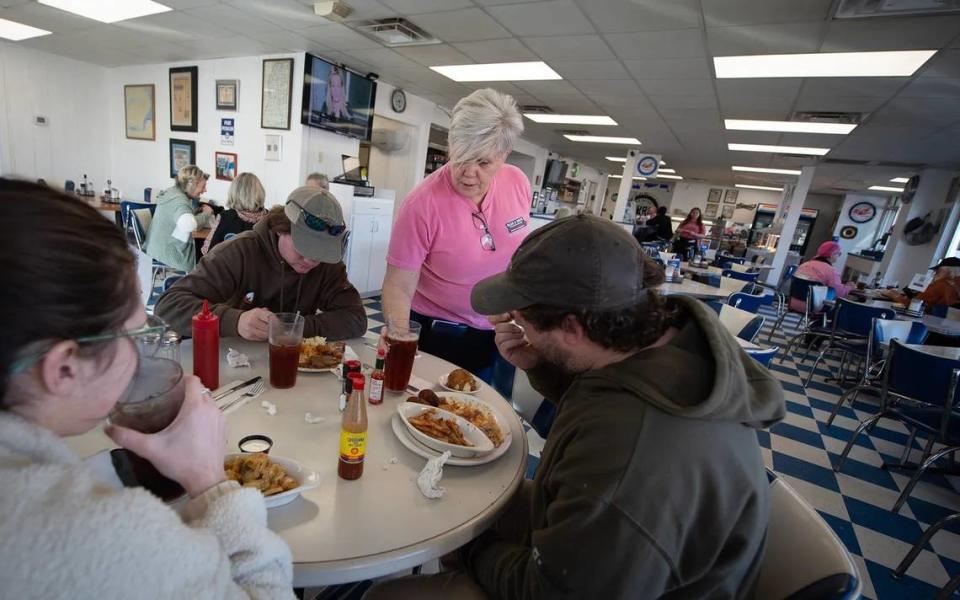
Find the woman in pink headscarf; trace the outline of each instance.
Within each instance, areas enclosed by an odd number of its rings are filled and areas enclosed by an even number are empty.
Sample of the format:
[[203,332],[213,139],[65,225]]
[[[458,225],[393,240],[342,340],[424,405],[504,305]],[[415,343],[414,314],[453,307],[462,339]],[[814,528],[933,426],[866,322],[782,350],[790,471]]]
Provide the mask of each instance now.
[[[800,265],[793,276],[815,281],[834,289],[837,299],[845,297],[856,284],[851,283],[845,284],[841,282],[840,275],[833,265],[843,253],[839,244],[834,241],[826,241],[820,245],[814,258]],[[790,304],[791,309],[801,312],[805,310],[804,301],[791,297]]]

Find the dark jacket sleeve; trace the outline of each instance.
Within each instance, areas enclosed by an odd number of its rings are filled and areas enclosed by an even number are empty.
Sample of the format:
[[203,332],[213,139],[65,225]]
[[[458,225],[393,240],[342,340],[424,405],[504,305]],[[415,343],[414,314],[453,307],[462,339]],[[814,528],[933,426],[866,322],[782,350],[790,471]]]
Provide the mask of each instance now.
[[174,284],[159,300],[154,312],[181,335],[187,336],[192,334],[192,316],[201,311],[203,299],[208,300],[211,311],[220,317],[220,333],[222,337],[238,336],[237,323],[243,311],[230,305],[228,301],[238,293],[240,274],[236,270],[242,267],[243,262],[239,253],[227,244],[218,247],[201,260],[195,269]]
[[366,332],[367,320],[360,296],[354,286],[348,281],[346,267],[342,262],[328,267],[330,274],[323,286],[323,292],[309,312],[319,309],[320,314],[309,314],[305,317],[304,330],[304,337],[323,336],[330,340],[341,340],[359,337]]

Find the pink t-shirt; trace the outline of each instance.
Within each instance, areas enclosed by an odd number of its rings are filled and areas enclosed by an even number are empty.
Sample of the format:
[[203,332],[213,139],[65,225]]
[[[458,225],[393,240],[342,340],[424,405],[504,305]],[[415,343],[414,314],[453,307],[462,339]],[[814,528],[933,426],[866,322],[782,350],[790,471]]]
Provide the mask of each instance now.
[[[387,259],[388,264],[401,269],[420,272],[419,282],[412,301],[412,309],[426,316],[463,323],[478,329],[493,329],[486,318],[474,312],[470,304],[470,294],[475,284],[483,278],[505,271],[512,255],[529,231],[529,213],[531,198],[529,181],[522,171],[509,164],[503,165],[495,175],[485,198],[479,207],[453,189],[449,163],[425,179],[406,198],[393,229]],[[480,246],[484,231],[476,226],[472,213],[481,210],[495,243],[496,251],[485,250]]]

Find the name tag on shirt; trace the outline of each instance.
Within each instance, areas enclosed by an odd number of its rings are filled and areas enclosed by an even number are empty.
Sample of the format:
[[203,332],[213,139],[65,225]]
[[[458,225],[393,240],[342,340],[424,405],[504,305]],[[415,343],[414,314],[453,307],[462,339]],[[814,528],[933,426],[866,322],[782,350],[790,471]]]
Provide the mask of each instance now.
[[508,233],[513,233],[527,226],[527,221],[523,217],[519,217],[507,223],[506,226]]

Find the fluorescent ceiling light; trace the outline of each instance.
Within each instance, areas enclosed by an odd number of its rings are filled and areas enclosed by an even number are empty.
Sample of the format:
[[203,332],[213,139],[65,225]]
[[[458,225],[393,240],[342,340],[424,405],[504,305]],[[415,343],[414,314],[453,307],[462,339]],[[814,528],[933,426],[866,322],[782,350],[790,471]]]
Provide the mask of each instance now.
[[907,183],[910,179],[901,177],[899,178],[894,178],[889,181],[892,183],[898,183],[903,184]]
[[734,151],[768,152],[772,153],[795,154],[821,156],[826,154],[831,150],[828,148],[802,147],[752,144],[728,143],[728,149]]
[[554,114],[532,113],[524,113],[524,116],[533,121],[538,123],[557,124],[573,124],[594,125],[615,126],[619,124],[608,116],[602,115],[572,115]]
[[763,131],[780,132],[827,134],[848,134],[858,125],[852,124],[824,123],[789,121],[753,120],[725,119],[725,127],[729,130]]
[[607,155],[606,160],[614,162],[625,162],[627,158],[623,157],[608,156]]
[[[636,176],[631,179],[635,180],[639,180],[646,181],[647,179],[646,177],[640,176]],[[616,175],[612,174],[608,176],[611,178],[622,179],[622,175]]]
[[563,78],[545,63],[541,61],[527,62],[474,64],[437,66],[430,66],[429,68],[455,81],[462,82],[510,81],[545,80],[558,80]]
[[802,172],[799,170],[770,168],[765,168],[741,166],[732,166],[733,171],[747,172],[764,173],[774,174],[793,175],[799,176]]
[[50,34],[51,32],[46,30],[37,28],[16,22],[4,19],[0,19],[0,38],[15,41],[19,41]]
[[896,192],[903,192],[904,188],[891,187],[887,186],[871,186],[867,189],[875,191]]
[[166,12],[173,9],[169,7],[151,0],[39,0],[39,3],[55,8],[106,23],[112,23],[144,16]]
[[882,76],[910,76],[931,57],[935,54],[937,50],[916,50],[912,51],[890,51],[764,55],[714,57],[714,63],[717,78],[767,78],[790,77],[859,77]]
[[588,135],[578,135],[564,134],[564,137],[572,141],[579,142],[605,143],[610,144],[622,144],[639,146],[641,143],[637,138],[633,137],[600,136]]
[[678,175],[662,174],[659,173],[655,176],[658,178],[670,179],[681,180],[683,179],[683,177]]
[[675,169],[662,168],[657,170],[660,173],[666,173],[673,174],[676,172]]
[[761,190],[772,191],[783,191],[783,188],[779,187],[763,186],[758,185],[740,184],[735,184],[735,187],[740,188]]

